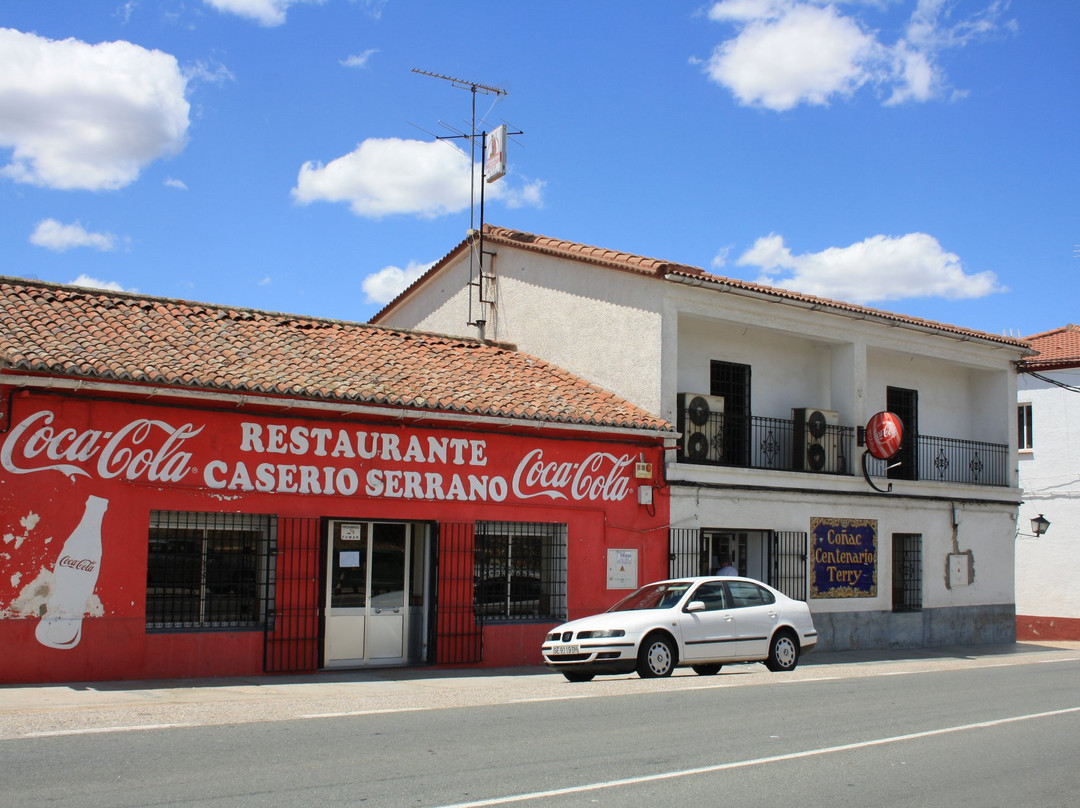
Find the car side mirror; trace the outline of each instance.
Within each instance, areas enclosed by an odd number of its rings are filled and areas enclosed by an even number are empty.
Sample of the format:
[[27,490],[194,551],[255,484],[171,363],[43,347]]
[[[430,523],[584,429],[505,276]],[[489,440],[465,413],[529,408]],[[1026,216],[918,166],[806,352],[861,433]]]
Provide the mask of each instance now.
[[685,608],[685,612],[690,613],[705,611],[706,609],[705,603],[701,601],[691,601]]

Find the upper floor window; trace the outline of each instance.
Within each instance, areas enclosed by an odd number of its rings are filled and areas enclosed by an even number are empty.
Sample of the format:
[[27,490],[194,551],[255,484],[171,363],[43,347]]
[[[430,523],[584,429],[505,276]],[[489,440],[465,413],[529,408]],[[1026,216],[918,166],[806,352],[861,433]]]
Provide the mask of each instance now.
[[1033,436],[1032,405],[1029,401],[1018,405],[1017,412],[1018,440],[1018,448],[1020,451],[1033,449]]

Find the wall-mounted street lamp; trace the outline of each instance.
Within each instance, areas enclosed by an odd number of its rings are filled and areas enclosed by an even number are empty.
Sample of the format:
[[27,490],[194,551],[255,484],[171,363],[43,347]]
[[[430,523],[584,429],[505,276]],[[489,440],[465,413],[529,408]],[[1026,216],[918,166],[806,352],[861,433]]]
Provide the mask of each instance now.
[[1017,531],[1017,537],[1022,536],[1026,536],[1036,538],[1043,536],[1048,530],[1050,526],[1050,522],[1041,513],[1031,519],[1031,533],[1027,534]]

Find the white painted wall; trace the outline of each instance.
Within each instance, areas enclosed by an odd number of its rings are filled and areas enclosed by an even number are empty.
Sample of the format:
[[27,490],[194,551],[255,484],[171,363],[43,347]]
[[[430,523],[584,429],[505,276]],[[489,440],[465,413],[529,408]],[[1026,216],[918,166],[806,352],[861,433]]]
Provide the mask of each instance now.
[[394,311],[384,324],[435,332],[482,337],[514,344],[518,349],[558,365],[654,413],[661,412],[661,323],[662,301],[654,281],[630,273],[598,267],[583,268],[580,263],[500,246],[496,257],[489,258],[495,277],[493,306],[481,306],[473,299],[473,317],[487,320],[484,335],[468,325],[469,299],[466,286],[469,275],[467,258],[441,272],[432,289],[425,289]]
[[[884,407],[888,385],[918,389],[921,433],[1015,445],[1015,373],[1012,364],[1019,351],[807,308],[680,284],[500,245],[492,266],[497,278],[493,306],[472,316],[487,319],[485,338],[509,343],[578,374],[675,423],[678,392],[708,392],[711,359],[751,364],[753,415],[790,419],[792,407],[817,407],[839,411],[843,425],[857,426]],[[689,483],[672,487],[671,526],[807,532],[813,517],[879,520],[878,597],[871,599],[816,599],[811,606],[824,613],[890,612],[892,604],[892,534],[915,533],[923,536],[924,608],[1002,606],[1008,615],[1014,599],[1014,544],[1017,489],[896,481],[894,496],[872,494],[862,477],[674,464],[668,466],[669,479]],[[469,315],[467,259],[450,266],[386,318],[387,325],[478,336],[466,323]],[[974,574],[969,585],[949,588],[948,554],[971,552]],[[954,505],[961,518],[954,532]]]
[[[1022,535],[1015,538],[1017,614],[1034,616],[1080,618],[1080,394],[1068,391],[1025,374],[1018,377],[1018,402],[1031,402],[1033,409],[1033,449],[1019,455],[1019,475],[1024,503],[1018,511],[1018,527],[1021,532],[1030,534],[1030,520],[1041,512],[1051,523],[1048,533],[1037,539]],[[1080,386],[1080,368],[1056,371],[1043,371],[1042,375],[1072,386]]]

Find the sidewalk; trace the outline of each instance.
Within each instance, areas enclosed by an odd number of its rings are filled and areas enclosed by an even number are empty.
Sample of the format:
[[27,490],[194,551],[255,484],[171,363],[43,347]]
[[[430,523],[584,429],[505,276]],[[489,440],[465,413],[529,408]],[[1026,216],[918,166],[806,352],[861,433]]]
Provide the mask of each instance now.
[[284,676],[0,686],[0,739],[94,732],[303,719],[488,705],[505,703],[627,695],[646,690],[720,688],[767,683],[799,682],[892,673],[1080,660],[1080,642],[1022,643],[999,645],[951,646],[934,648],[808,653],[792,674],[770,674],[760,663],[727,665],[717,677],[701,677],[681,668],[670,680],[640,680],[636,676],[600,677],[587,684],[568,684],[561,675],[540,667],[504,669],[392,668],[323,672]]

